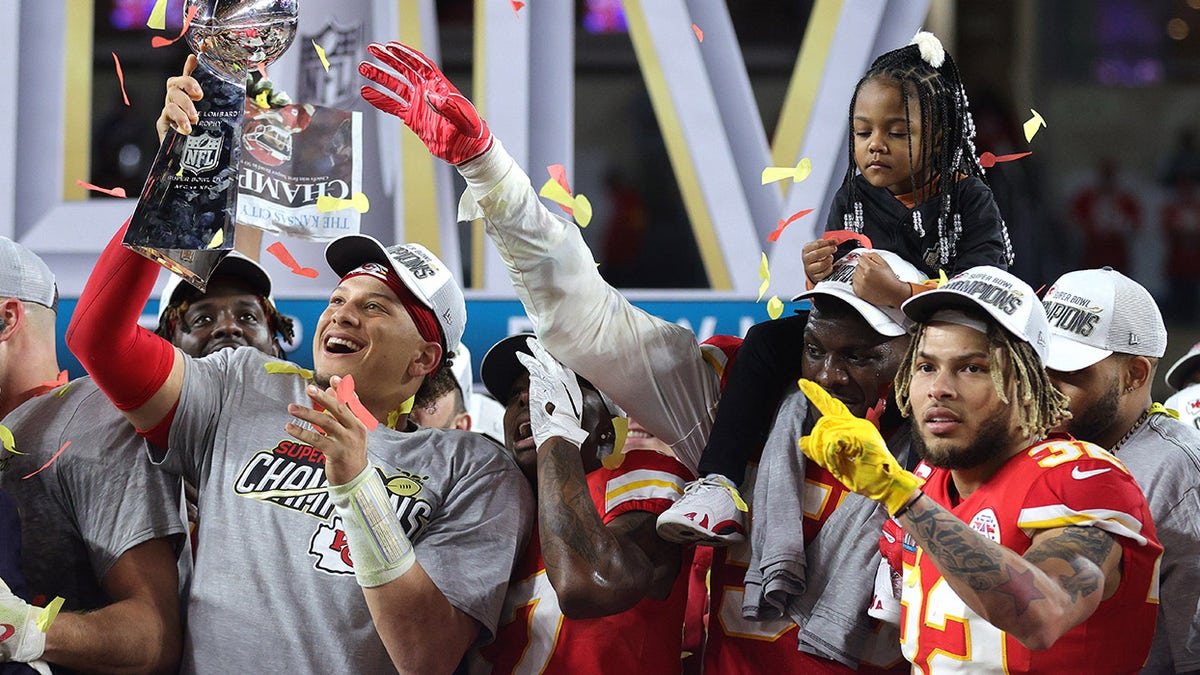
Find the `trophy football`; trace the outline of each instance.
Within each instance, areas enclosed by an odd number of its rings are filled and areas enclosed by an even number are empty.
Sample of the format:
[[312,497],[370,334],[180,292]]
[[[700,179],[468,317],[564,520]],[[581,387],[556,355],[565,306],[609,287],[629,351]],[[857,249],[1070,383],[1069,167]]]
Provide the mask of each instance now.
[[185,37],[200,64],[192,74],[204,90],[204,97],[195,103],[199,119],[188,136],[169,129],[141,193],[123,244],[160,264],[203,291],[215,266],[233,248],[246,75],[277,60],[293,41],[297,25],[299,0],[186,0],[184,11],[189,20]]

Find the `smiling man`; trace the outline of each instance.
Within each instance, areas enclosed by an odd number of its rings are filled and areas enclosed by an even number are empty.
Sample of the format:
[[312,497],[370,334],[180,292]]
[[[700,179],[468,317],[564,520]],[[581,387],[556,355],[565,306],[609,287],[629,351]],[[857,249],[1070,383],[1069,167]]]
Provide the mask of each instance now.
[[[413,398],[426,377],[449,364],[466,320],[462,291],[441,261],[418,244],[385,247],[367,235],[338,238],[326,248],[326,261],[339,279],[313,333],[314,373],[250,349],[225,349],[193,359],[137,325],[137,318],[158,274],[159,266],[122,247],[120,230],[100,257],[75,311],[66,341],[103,391],[152,444],[152,457],[199,486],[199,545],[187,605],[183,672],[251,672],[264,667],[297,673],[380,672],[392,666],[403,672],[450,672],[472,643],[489,641],[495,630],[511,568],[530,531],[531,492],[513,462],[479,435],[449,430],[419,430],[407,420]],[[183,76],[169,79],[165,116],[176,129],[187,126],[202,91],[189,73],[197,62],[190,56]]]
[[1004,271],[986,266],[969,269],[939,288],[911,298],[902,308],[916,323],[913,341],[896,378],[896,399],[915,424],[914,444],[924,461],[913,474],[901,468],[885,447],[877,431],[810,381],[801,386],[824,415],[800,446],[809,457],[830,469],[846,486],[883,504],[905,530],[902,649],[916,670],[926,673],[960,672],[966,661],[972,673],[1029,672],[1138,672],[1149,650],[1157,608],[1157,567],[1160,550],[1144,496],[1122,464],[1098,446],[1069,439],[1046,438],[1049,430],[1067,415],[1065,397],[1052,386],[1042,367],[1050,338],[1046,315],[1031,287]]

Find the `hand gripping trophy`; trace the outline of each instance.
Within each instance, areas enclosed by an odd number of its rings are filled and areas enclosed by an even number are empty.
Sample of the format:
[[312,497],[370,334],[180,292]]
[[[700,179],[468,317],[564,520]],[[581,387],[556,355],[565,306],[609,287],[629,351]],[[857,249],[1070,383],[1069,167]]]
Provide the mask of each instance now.
[[204,90],[204,98],[195,103],[199,119],[188,136],[169,130],[146,181],[123,244],[157,262],[203,291],[214,268],[233,246],[246,75],[277,60],[293,41],[297,26],[299,0],[186,0],[184,12],[190,19],[185,38],[201,64],[193,74]]

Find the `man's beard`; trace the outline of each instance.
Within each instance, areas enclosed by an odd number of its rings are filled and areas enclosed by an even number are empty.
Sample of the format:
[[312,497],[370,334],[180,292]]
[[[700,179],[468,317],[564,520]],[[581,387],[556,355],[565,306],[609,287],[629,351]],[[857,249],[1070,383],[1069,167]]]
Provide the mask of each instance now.
[[962,470],[974,468],[986,464],[1009,450],[1013,439],[1009,420],[1010,410],[1000,409],[993,415],[982,422],[974,438],[967,441],[967,448],[954,448],[951,452],[940,451],[935,454],[929,449],[918,427],[913,429],[912,440],[913,446],[925,463],[937,468],[949,470]]
[[1073,412],[1071,418],[1065,422],[1066,431],[1077,439],[1093,441],[1102,437],[1103,433],[1115,422],[1120,404],[1120,383],[1115,380],[1109,390],[1086,411]]

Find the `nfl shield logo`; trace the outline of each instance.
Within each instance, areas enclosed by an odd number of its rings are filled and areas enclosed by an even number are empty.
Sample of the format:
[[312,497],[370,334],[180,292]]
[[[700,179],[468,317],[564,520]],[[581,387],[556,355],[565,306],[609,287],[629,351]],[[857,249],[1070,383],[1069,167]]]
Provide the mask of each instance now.
[[358,92],[357,66],[365,49],[363,42],[363,25],[359,24],[346,28],[329,24],[316,35],[302,37],[298,42],[318,44],[324,49],[329,66],[327,73],[315,49],[305,49],[301,51],[297,100],[333,107],[353,101]]
[[206,130],[199,130],[186,138],[187,139],[181,159],[182,168],[196,176],[212,170],[218,165],[223,145],[223,135],[210,133]]

